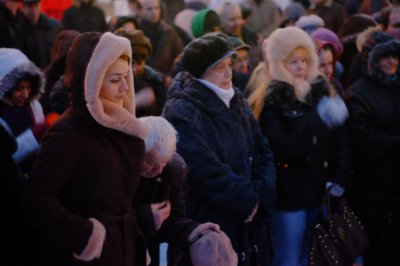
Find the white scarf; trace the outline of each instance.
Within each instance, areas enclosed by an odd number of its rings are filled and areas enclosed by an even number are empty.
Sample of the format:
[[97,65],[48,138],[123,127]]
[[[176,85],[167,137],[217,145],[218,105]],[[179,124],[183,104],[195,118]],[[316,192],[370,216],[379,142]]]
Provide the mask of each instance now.
[[223,89],[208,81],[203,79],[196,79],[200,82],[215,93],[224,103],[227,107],[228,108],[230,108],[230,102],[233,97],[235,93],[234,88],[233,90],[232,85],[228,90],[224,89]]

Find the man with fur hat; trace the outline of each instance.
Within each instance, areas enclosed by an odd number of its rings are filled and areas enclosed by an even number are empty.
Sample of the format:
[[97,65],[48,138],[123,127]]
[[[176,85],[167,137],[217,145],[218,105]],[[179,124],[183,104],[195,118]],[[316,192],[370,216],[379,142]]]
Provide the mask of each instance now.
[[[135,105],[132,68],[131,70],[131,46],[128,40],[110,33],[87,32],[80,35],[74,41],[68,55],[64,82],[71,95],[71,104],[60,119],[50,128],[45,137],[27,185],[24,200],[26,215],[32,224],[42,232],[41,265],[58,266],[91,264],[96,265],[114,265],[125,266],[146,265],[145,246],[137,224],[136,216],[133,210],[132,201],[139,183],[145,152],[144,140],[148,131],[135,116]],[[137,254],[143,254],[140,258]]]
[[273,158],[267,139],[263,137],[247,103],[240,92],[232,87],[232,68],[235,52],[227,36],[219,33],[205,35],[193,41],[185,48],[182,58],[183,67],[188,71],[179,73],[172,84],[162,115],[173,124],[179,135],[177,150],[189,166],[188,179],[189,191],[187,201],[187,213],[191,218],[200,223],[209,221],[218,224],[230,239],[239,259],[239,265],[268,265],[270,258],[269,229],[267,223],[271,211],[274,205],[275,185],[275,170],[273,164]]

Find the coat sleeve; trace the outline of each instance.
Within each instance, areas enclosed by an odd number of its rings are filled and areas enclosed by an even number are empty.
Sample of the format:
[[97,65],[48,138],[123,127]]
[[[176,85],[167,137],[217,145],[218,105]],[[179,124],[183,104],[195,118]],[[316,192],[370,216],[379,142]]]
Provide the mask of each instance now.
[[334,130],[335,152],[335,157],[333,161],[334,163],[332,171],[332,175],[329,178],[331,182],[339,184],[345,188],[350,186],[351,178],[351,172],[352,170],[350,141],[349,139],[347,127],[343,126],[338,128]]
[[371,120],[371,110],[373,110],[362,96],[358,96],[354,94],[349,97],[346,103],[350,114],[348,124],[352,143],[354,147],[374,157],[378,156],[381,160],[387,158],[392,154],[397,154],[400,147],[400,136],[385,132],[376,126],[374,126]]
[[178,245],[184,248],[187,243],[187,237],[199,224],[185,216],[186,211],[185,210],[187,190],[187,167],[182,157],[175,153],[168,167],[166,167],[162,175],[164,180],[168,183],[169,191],[169,197],[171,201],[171,215],[162,225],[158,233],[159,242],[166,242]]
[[253,134],[254,144],[254,153],[252,167],[252,178],[253,184],[260,198],[260,202],[262,207],[269,213],[274,209],[275,202],[276,196],[276,173],[275,166],[274,157],[269,144],[268,140],[262,133],[258,123],[255,119],[253,115],[249,106],[247,106],[249,119],[251,124]]
[[[185,160],[189,167],[188,183],[191,193],[202,202],[203,206],[219,213],[219,216],[224,216],[236,222],[244,222],[251,213],[253,209],[260,200],[258,195],[253,186],[252,180],[247,177],[236,175],[229,165],[221,161],[217,154],[207,140],[207,133],[209,136],[209,128],[204,128],[202,120],[202,116],[198,110],[189,104],[179,102],[176,104],[167,104],[164,108],[163,114],[174,126],[179,134],[178,148],[178,152]],[[183,114],[191,114],[189,116]]]
[[88,242],[93,229],[93,224],[86,218],[75,214],[66,208],[61,201],[61,196],[68,183],[73,177],[79,161],[79,149],[76,143],[79,136],[74,136],[74,129],[66,128],[70,130],[53,130],[46,135],[29,178],[24,196],[24,209],[27,216],[31,223],[41,231],[46,238],[51,239],[56,243],[72,253],[80,254]]

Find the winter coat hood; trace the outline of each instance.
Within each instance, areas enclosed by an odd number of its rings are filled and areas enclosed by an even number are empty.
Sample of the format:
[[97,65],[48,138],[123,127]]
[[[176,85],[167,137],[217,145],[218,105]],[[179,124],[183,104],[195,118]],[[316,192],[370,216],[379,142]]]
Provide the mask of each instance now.
[[392,40],[387,42],[379,44],[373,48],[369,56],[368,63],[369,74],[373,79],[386,85],[395,85],[400,86],[400,79],[399,74],[400,76],[399,66],[397,66],[397,71],[395,75],[391,77],[387,76],[380,68],[379,63],[383,58],[391,55],[395,56],[400,60],[400,41],[396,40]]
[[108,32],[103,34],[89,32],[81,35],[75,39],[67,58],[67,66],[65,78],[65,85],[71,91],[74,104],[78,106],[84,103],[92,117],[100,124],[106,127],[114,129],[130,135],[144,139],[147,134],[147,130],[135,116],[135,95],[133,83],[133,73],[129,70],[128,91],[123,98],[123,106],[119,106],[104,98],[100,97],[100,91],[107,69],[122,55],[126,55],[131,59],[131,46],[128,39],[120,37]]
[[[285,82],[293,86],[295,91],[296,96],[299,100],[303,100],[310,90],[311,88],[310,83],[315,79],[316,79],[319,73],[318,68],[318,59],[313,41],[307,33],[300,29],[295,27],[278,28],[272,33],[268,39],[268,44],[265,48],[266,57],[268,58],[269,72],[272,79],[279,81]],[[308,64],[306,80],[301,80],[293,78],[284,65],[285,61],[292,51],[300,46],[305,49],[309,55],[308,60]]]
[[30,100],[38,98],[40,94],[44,92],[45,79],[42,71],[21,52],[17,49],[11,48],[0,48],[0,100],[7,101],[6,97],[8,92],[10,92],[17,84],[21,79],[26,78],[31,79],[31,85]]

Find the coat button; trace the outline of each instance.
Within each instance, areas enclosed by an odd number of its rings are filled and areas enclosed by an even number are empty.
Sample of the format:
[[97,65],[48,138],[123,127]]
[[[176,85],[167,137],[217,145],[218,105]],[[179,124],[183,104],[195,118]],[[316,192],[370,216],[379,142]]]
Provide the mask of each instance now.
[[323,167],[326,168],[328,167],[328,162],[326,161],[323,162]]
[[296,115],[297,113],[298,112],[294,110],[293,109],[292,114]]

